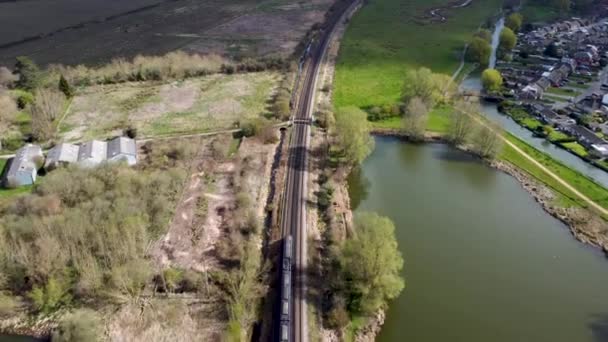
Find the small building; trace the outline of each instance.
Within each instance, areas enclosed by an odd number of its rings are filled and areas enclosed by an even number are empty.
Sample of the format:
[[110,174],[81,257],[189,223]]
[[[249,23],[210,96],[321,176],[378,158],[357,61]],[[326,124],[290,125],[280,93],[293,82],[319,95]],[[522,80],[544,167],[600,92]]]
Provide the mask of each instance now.
[[45,169],[50,170],[66,164],[75,163],[78,161],[80,146],[72,144],[66,143],[62,143],[55,146],[49,150],[46,160],[45,165]]
[[137,163],[137,150],[135,140],[125,137],[117,137],[107,142],[107,160],[111,162],[116,161],[126,161],[128,165],[132,166]]
[[6,173],[4,181],[5,186],[11,187],[15,187],[34,184],[36,180],[38,168],[43,163],[44,159],[41,147],[37,145],[27,144],[16,152],[15,156],[12,160],[9,169]]
[[93,140],[82,144],[79,149],[78,158],[78,164],[84,167],[94,167],[98,165],[107,159],[108,144],[105,141]]
[[568,133],[576,138],[580,144],[590,149],[593,145],[604,145],[608,144],[608,143],[601,138],[597,136],[594,132],[582,126],[576,125],[568,125],[570,126],[565,126],[562,130],[567,133]]
[[604,158],[608,157],[608,144],[604,144],[598,145],[595,144],[591,145],[590,153],[595,156],[600,158]]

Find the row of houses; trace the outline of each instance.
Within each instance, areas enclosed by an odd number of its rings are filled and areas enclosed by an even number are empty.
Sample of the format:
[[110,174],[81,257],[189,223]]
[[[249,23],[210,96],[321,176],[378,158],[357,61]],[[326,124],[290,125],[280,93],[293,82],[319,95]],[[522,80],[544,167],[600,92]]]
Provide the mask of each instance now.
[[577,125],[575,120],[567,116],[559,114],[550,108],[539,104],[534,104],[529,107],[529,111],[545,124],[550,125],[576,139],[578,143],[585,147],[591,154],[602,159],[608,157],[608,142],[601,138],[592,130],[586,127],[579,125]]
[[79,145],[66,143],[62,143],[55,146],[49,150],[45,159],[41,147],[38,145],[28,144],[19,149],[12,160],[8,169],[5,173],[3,181],[4,185],[12,187],[34,184],[38,174],[38,170],[43,167],[48,171],[63,165],[72,164],[76,164],[80,166],[89,168],[94,167],[104,162],[124,162],[131,166],[137,164],[137,150],[135,140],[125,137],[118,137],[108,141],[93,140]]

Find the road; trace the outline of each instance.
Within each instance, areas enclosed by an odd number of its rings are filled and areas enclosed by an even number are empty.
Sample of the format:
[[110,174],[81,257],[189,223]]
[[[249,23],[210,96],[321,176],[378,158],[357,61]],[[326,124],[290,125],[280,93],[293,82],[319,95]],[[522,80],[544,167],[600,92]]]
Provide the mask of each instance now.
[[294,255],[292,281],[293,291],[292,312],[291,341],[302,342],[308,342],[308,330],[306,290],[307,258],[307,226],[306,217],[308,168],[308,150],[310,139],[310,132],[318,72],[322,63],[328,43],[336,25],[352,5],[336,9],[327,21],[318,38],[312,45],[304,64],[302,80],[293,115],[293,126],[289,149],[288,169],[282,215],[282,236],[293,235]]

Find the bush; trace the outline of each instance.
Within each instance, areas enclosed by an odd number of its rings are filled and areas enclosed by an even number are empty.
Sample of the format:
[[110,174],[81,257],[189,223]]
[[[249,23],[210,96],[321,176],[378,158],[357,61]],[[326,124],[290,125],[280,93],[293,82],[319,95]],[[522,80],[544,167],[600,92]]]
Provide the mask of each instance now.
[[96,313],[91,310],[85,309],[81,309],[73,312],[62,319],[59,325],[52,335],[51,342],[91,342],[100,341],[102,332],[101,325],[101,319]]
[[42,76],[40,71],[37,65],[28,57],[21,56],[16,58],[16,63],[14,68],[15,72],[19,77],[15,84],[17,88],[29,91],[32,91],[38,88],[40,84]]
[[18,91],[17,94],[17,105],[19,109],[24,109],[29,105],[31,105],[34,101],[34,95],[31,93],[27,91]]
[[129,126],[123,130],[123,134],[132,139],[135,139],[137,136],[137,132],[138,134],[137,128],[133,126]]

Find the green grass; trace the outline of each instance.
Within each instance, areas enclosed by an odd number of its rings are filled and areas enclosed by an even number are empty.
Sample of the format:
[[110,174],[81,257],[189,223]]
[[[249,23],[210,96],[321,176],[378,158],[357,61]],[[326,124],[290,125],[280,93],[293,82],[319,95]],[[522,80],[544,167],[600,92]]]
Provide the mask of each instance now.
[[498,0],[475,1],[468,7],[446,11],[449,19],[444,23],[432,23],[420,18],[428,10],[438,5],[445,5],[445,0],[376,0],[370,2],[357,12],[349,24],[342,42],[336,68],[334,102],[337,107],[352,105],[364,108],[378,105],[393,104],[399,100],[404,74],[409,69],[423,66],[431,68],[435,72],[451,75],[459,65],[459,58],[465,43],[485,20],[499,11],[502,1]]
[[[427,124],[427,131],[438,133],[446,133],[448,130],[450,122],[449,115],[452,109],[450,106],[441,106],[443,107],[438,107],[429,112]],[[403,126],[401,116],[395,116],[383,120],[370,122],[373,129],[380,130],[400,130]]]
[[561,88],[549,87],[546,92],[552,94],[567,96],[573,97],[581,94],[581,92],[576,90]]
[[447,133],[449,128],[450,122],[450,114],[453,108],[449,106],[445,106],[441,107],[438,107],[432,110],[429,114],[427,125],[427,130],[432,132],[439,133]]
[[549,141],[554,142],[562,141],[571,139],[573,138],[564,133],[556,130],[553,130],[547,137]]
[[546,99],[551,100],[555,102],[567,102],[567,99],[561,97],[549,95],[550,94],[543,94],[543,99]]
[[[553,159],[545,153],[541,152],[510,134],[506,134],[507,139],[564,180],[579,191],[603,207],[608,209],[608,190],[576,171],[568,167]],[[587,207],[587,204],[581,200],[574,194],[535,165],[507,145],[501,153],[500,158],[509,162],[515,165],[523,170],[539,181],[555,191],[558,196],[558,204],[566,206],[574,206]]]
[[570,87],[585,90],[586,90],[591,86],[588,84],[580,84],[576,82],[568,82],[567,86]]
[[579,143],[575,142],[569,142],[567,143],[561,143],[562,146],[573,153],[581,157],[586,157],[588,154],[587,150],[581,145]]
[[521,12],[524,17],[524,21],[529,22],[549,22],[558,19],[560,16],[558,12],[554,9],[547,6],[540,5],[534,4],[530,4],[530,0],[528,0],[524,5],[521,10]]
[[0,199],[5,199],[13,197],[18,195],[25,194],[31,192],[33,185],[29,185],[25,186],[22,186],[14,189],[10,189],[0,188]]
[[529,129],[530,130],[535,130],[539,127],[543,126],[543,125],[540,121],[536,119],[531,117],[527,117],[520,121],[520,124]]

